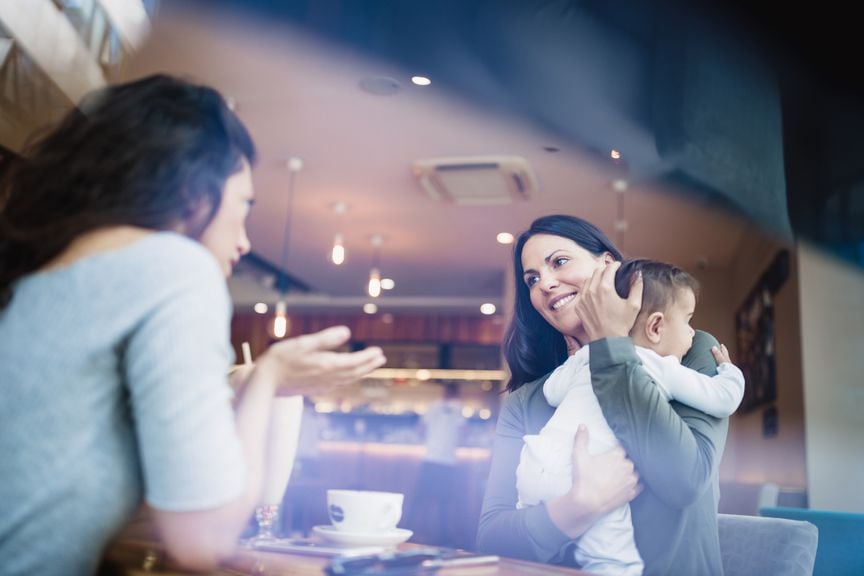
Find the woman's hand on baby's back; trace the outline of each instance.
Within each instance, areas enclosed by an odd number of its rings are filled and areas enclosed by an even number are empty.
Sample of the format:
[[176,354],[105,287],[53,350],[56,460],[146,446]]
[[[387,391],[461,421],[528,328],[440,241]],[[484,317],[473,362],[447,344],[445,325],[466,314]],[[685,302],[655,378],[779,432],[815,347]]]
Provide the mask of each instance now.
[[588,450],[589,433],[586,427],[580,426],[575,435],[572,457],[573,483],[570,492],[547,503],[548,514],[559,529],[571,538],[576,538],[585,532],[598,518],[630,501],[638,495],[642,489],[635,467],[620,446],[599,454],[590,454]]

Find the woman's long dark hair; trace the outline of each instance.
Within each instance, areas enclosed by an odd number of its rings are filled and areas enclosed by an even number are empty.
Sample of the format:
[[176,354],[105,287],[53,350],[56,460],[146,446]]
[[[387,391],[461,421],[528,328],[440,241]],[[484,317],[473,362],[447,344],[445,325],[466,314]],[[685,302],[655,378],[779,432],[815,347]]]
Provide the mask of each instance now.
[[535,220],[528,229],[519,236],[513,251],[515,290],[515,309],[504,339],[504,354],[512,376],[506,389],[512,391],[550,372],[567,358],[566,344],[562,335],[548,323],[533,306],[530,300],[529,289],[523,279],[522,252],[527,240],[536,234],[549,234],[569,239],[597,257],[608,251],[617,260],[622,260],[622,255],[603,232],[591,223],[577,217],[566,215],[548,215]]
[[159,230],[177,229],[182,223],[188,236],[199,238],[219,208],[226,179],[242,168],[243,160],[254,164],[255,147],[246,129],[215,90],[162,74],[121,85],[113,86],[88,95],[77,108],[70,112],[58,127],[24,153],[24,158],[7,172],[0,183],[0,310],[12,300],[14,282],[50,262],[81,234],[106,226],[127,225]]

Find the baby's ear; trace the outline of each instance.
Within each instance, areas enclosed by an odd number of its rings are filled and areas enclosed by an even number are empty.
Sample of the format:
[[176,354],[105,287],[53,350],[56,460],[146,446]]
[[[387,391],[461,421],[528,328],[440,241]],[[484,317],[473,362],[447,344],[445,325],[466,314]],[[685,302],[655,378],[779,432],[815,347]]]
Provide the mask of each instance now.
[[664,329],[665,319],[663,312],[656,311],[650,314],[646,320],[644,327],[644,332],[646,337],[652,344],[656,345],[660,343]]

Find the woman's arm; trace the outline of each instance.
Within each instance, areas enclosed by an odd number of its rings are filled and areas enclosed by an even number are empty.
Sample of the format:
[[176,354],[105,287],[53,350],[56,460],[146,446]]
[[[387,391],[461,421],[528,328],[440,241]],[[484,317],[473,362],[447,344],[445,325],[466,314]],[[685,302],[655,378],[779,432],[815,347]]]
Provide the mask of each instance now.
[[479,551],[534,561],[550,563],[562,560],[563,549],[571,539],[553,524],[544,504],[517,510],[516,472],[523,444],[522,436],[526,433],[522,400],[525,396],[523,391],[510,394],[504,401],[497,424],[490,469],[478,527],[477,546]]
[[384,358],[379,347],[352,353],[338,353],[330,351],[348,340],[350,333],[346,327],[335,327],[317,333],[286,340],[272,346],[259,360],[244,386],[236,408],[235,425],[246,462],[246,486],[240,497],[223,506],[206,510],[182,512],[154,509],[154,519],[169,553],[184,566],[199,569],[210,569],[235,548],[237,537],[244,528],[258,499],[263,479],[265,449],[272,401],[277,389],[290,394],[307,390],[317,381],[331,385],[337,385],[354,381],[384,363]]
[[569,542],[583,534],[599,517],[633,499],[640,490],[634,468],[621,449],[595,455],[588,454],[588,430],[581,426],[575,437],[573,453],[573,486],[567,494],[544,504],[517,510],[516,470],[518,466],[526,427],[525,390],[510,395],[505,402],[499,417],[488,484],[484,499],[478,531],[478,548],[485,552],[549,563],[562,562]]
[[[710,485],[719,457],[723,450],[728,423],[725,419],[714,418],[682,404],[667,402],[640,363],[630,338],[608,338],[591,342],[590,359],[593,387],[605,417],[630,458],[634,461],[645,484],[663,501],[672,506],[682,508],[694,503]],[[718,342],[705,332],[697,332],[691,352],[684,358],[684,365],[710,376],[716,374],[716,365],[710,349]]]

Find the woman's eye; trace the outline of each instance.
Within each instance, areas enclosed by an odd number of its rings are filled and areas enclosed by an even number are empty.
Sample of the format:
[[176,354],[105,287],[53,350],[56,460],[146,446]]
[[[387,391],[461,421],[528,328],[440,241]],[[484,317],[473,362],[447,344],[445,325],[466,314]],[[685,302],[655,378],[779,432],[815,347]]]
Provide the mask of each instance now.
[[553,260],[553,266],[558,267],[564,264],[569,261],[569,259],[565,257],[558,257]]
[[529,288],[535,284],[539,281],[539,277],[535,275],[531,275],[533,276],[526,276],[524,280],[526,284]]

